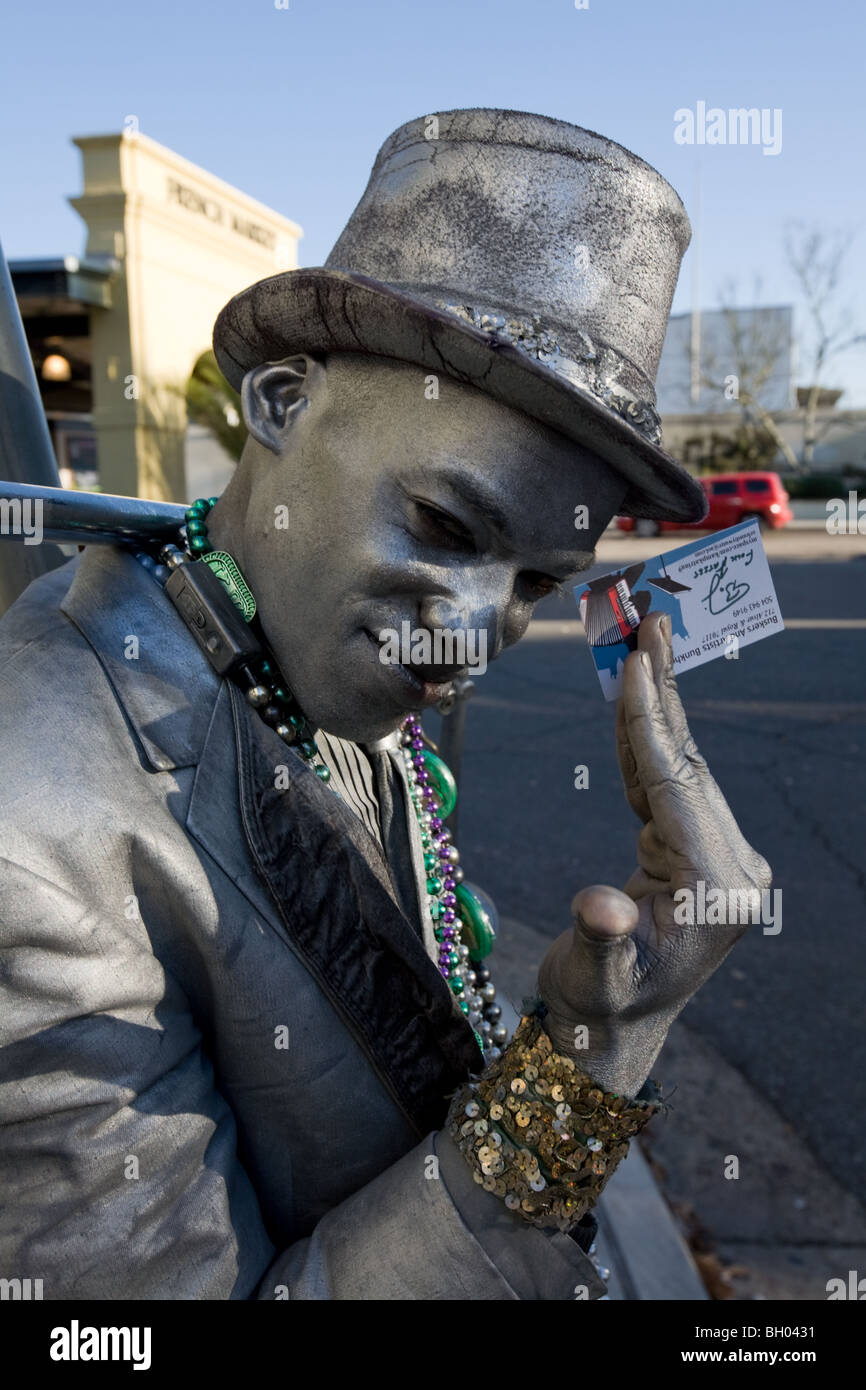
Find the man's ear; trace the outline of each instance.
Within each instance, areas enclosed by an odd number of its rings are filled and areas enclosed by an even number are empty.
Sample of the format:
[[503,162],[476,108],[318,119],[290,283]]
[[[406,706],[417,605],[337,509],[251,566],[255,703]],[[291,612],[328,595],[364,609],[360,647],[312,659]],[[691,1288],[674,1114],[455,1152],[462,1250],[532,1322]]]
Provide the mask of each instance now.
[[312,393],[325,374],[325,365],[309,355],[298,355],[279,362],[264,363],[250,370],[243,379],[241,393],[243,417],[249,433],[262,445],[275,454],[279,454],[287,432],[297,417],[307,406]]

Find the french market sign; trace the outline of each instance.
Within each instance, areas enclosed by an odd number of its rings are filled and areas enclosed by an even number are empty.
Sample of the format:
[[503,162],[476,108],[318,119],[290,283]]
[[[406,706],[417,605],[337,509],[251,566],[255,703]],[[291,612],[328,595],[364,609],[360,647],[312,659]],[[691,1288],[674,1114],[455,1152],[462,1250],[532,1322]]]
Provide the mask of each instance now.
[[271,250],[276,250],[277,240],[275,232],[240,216],[236,212],[229,213],[219,201],[204,196],[193,189],[180,183],[170,177],[167,181],[167,197],[169,202],[175,203],[194,213],[204,216],[211,222],[225,226],[237,234],[245,237]]

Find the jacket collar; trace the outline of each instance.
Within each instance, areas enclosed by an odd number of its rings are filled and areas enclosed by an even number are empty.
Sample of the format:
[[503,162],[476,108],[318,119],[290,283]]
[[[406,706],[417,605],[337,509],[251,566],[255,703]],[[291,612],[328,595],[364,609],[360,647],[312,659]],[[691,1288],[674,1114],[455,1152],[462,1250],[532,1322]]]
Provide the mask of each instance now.
[[201,653],[176,610],[159,585],[133,556],[116,547],[88,546],[76,563],[76,574],[60,607],[91,645],[139,741],[145,762],[154,770],[162,771],[191,766],[199,761],[221,681]]

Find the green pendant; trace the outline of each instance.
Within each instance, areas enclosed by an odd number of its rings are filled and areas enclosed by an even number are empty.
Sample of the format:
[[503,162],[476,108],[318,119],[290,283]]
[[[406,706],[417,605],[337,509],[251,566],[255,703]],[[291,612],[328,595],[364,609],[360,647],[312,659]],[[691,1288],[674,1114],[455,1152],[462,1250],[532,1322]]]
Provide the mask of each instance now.
[[457,786],[454,776],[443,760],[430,750],[425,748],[422,755],[426,769],[430,776],[433,790],[440,803],[438,813],[441,819],[446,819],[454,809],[457,801]]
[[471,961],[480,961],[490,954],[495,940],[495,933],[490,919],[478,898],[462,884],[458,884],[454,890],[457,901],[457,912],[461,922],[461,937],[469,949]]
[[213,551],[200,557],[213,571],[246,621],[250,623],[256,612],[256,601],[232,556],[225,551]]

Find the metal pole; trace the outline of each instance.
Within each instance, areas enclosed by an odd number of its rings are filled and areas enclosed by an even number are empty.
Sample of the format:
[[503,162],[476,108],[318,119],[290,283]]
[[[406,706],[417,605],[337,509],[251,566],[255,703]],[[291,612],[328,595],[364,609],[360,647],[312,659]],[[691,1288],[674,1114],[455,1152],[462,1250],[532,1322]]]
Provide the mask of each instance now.
[[[0,476],[17,482],[56,487],[59,483],[58,471],[25,333],[4,254],[0,245]],[[66,556],[53,544],[26,544],[0,548],[0,612],[4,611],[37,576],[64,563]],[[0,519],[6,525],[8,512]]]
[[[136,544],[177,542],[181,528],[185,525],[185,505],[175,503],[0,481],[0,519],[12,516],[24,518],[28,532],[38,527],[39,536],[50,541],[84,544]],[[21,529],[0,525],[0,540],[22,540]],[[14,547],[0,546],[0,558]],[[26,538],[22,548],[28,547]]]
[[694,230],[691,295],[692,300],[690,356],[690,399],[693,406],[698,404],[702,390],[701,357],[700,265],[701,243],[701,196],[700,161],[698,156],[696,171],[695,201],[693,226]]

